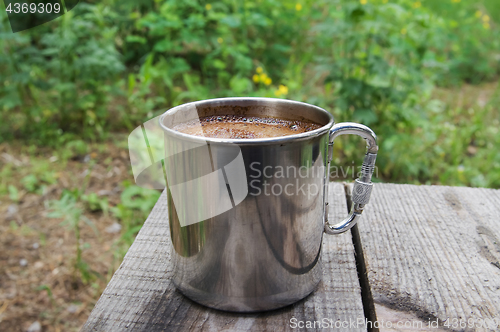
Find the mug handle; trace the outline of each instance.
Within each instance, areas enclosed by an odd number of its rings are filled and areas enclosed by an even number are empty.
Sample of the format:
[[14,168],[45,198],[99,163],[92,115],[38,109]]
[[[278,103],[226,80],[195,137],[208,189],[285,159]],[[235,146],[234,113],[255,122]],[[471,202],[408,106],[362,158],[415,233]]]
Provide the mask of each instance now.
[[[328,213],[329,203],[325,202],[325,232],[328,234],[339,234],[348,230],[356,224],[360,218],[363,210],[365,206],[369,201],[373,185],[371,181],[372,176],[375,166],[375,162],[378,150],[377,138],[374,132],[366,126],[360,124],[348,122],[336,124],[330,129],[329,140],[328,162],[330,166],[333,154],[333,144],[336,137],[341,135],[350,134],[354,134],[360,136],[366,140],[367,144],[367,151],[365,155],[361,170],[361,176],[355,180],[352,195],[352,205],[349,216],[337,224],[330,224],[328,220]],[[327,187],[329,180],[327,177]],[[329,198],[326,195],[326,200]]]

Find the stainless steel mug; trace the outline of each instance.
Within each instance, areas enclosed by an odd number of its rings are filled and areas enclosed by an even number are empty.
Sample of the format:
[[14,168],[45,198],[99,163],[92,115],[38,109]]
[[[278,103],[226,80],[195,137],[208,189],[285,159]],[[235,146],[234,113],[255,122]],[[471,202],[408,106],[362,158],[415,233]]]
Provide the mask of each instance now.
[[[378,148],[375,134],[368,127],[353,123],[334,124],[333,116],[322,108],[290,100],[264,98],[223,98],[196,102],[178,106],[167,111],[160,118],[160,124],[164,132],[165,156],[164,164],[167,182],[168,209],[172,246],[173,282],[180,291],[192,300],[212,308],[242,312],[264,311],[285,306],[304,298],[314,290],[321,278],[321,246],[323,233],[336,234],[348,230],[356,223],[369,199],[372,186],[371,180]],[[176,124],[209,116],[219,116],[222,122],[225,115],[237,115],[307,121],[323,125],[318,129],[288,136],[259,139],[223,139],[199,137],[185,134],[172,129]],[[331,224],[326,219],[328,212],[327,191],[334,139],[341,134],[355,134],[364,138],[368,145],[360,176],[355,182],[353,192],[353,205],[350,215],[338,224]]]

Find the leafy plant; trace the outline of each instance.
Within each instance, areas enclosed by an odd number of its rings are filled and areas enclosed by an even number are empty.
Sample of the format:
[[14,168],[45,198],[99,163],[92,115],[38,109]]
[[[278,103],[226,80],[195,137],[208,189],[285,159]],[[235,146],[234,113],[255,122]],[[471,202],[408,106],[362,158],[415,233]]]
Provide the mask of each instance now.
[[55,302],[52,290],[51,289],[49,286],[44,284],[45,285],[41,285],[35,289],[38,291],[46,291],[49,298],[52,306],[55,306]]
[[34,174],[30,174],[21,179],[21,182],[25,188],[28,192],[35,192],[35,191],[39,186],[39,181],[35,175]]
[[[441,34],[439,53],[435,53],[436,57],[446,58],[444,71],[439,74],[437,83],[441,85],[460,85],[463,81],[474,84],[495,79],[500,72],[500,63],[498,57],[500,50],[500,41],[496,38],[491,38],[495,25],[495,20],[500,19],[498,3],[494,1],[422,1],[422,4],[446,19],[444,28]],[[439,59],[433,58],[434,61]]]
[[59,218],[63,219],[61,224],[65,225],[73,231],[75,238],[75,247],[76,257],[74,265],[74,272],[73,277],[75,283],[76,281],[78,271],[83,282],[86,283],[90,281],[92,277],[88,264],[82,260],[82,250],[80,246],[80,223],[82,220],[90,224],[90,220],[83,215],[83,208],[78,204],[75,192],[66,191],[64,191],[60,200],[53,200],[47,204],[51,212],[46,216],[53,218]]
[[9,185],[8,188],[9,197],[12,201],[17,202],[19,201],[20,197],[19,198],[19,193],[18,189],[14,186],[13,185]]
[[98,196],[96,193],[91,193],[87,195],[82,195],[82,201],[85,202],[86,209],[91,210],[89,211],[95,212],[102,211],[106,216],[108,213],[109,207],[107,198]]
[[109,85],[124,68],[113,42],[115,30],[107,19],[106,7],[102,5],[93,5],[82,3],[56,21],[25,33],[13,34],[8,31],[5,12],[1,13],[0,48],[7,52],[0,52],[0,109],[5,120],[0,126],[1,139],[18,136],[57,145],[70,138],[72,133],[84,134],[85,137],[95,139],[105,134],[106,120],[110,117],[108,104],[112,95],[117,92],[114,85]]
[[[79,274],[84,285],[90,282],[96,277],[101,277],[98,273],[91,269],[87,262],[83,260],[82,256],[81,235],[80,237],[81,221],[82,221],[92,228],[96,234],[99,232],[91,220],[84,215],[84,208],[82,202],[84,202],[83,195],[88,184],[91,172],[89,171],[82,185],[81,189],[76,188],[72,190],[64,189],[59,200],[54,200],[46,201],[46,206],[49,212],[46,216],[53,218],[59,218],[63,219],[61,225],[65,225],[71,230],[72,230],[75,237],[75,251],[76,255],[73,274],[73,281],[76,288],[77,277]],[[88,196],[86,196],[88,202]]]
[[116,244],[122,254],[124,254],[133,241],[136,235],[141,228],[143,223],[149,214],[161,195],[159,191],[144,188],[129,184],[128,182],[124,182],[125,190],[120,194],[121,202],[111,209],[112,214],[122,222],[122,235],[119,242]]

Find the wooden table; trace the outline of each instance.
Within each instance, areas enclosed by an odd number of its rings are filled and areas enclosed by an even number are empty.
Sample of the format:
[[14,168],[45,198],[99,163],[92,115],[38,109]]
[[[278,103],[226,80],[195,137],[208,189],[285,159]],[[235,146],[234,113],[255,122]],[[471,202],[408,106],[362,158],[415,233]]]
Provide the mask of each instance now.
[[[82,331],[262,331],[327,330],[331,326],[336,331],[500,331],[500,190],[455,187],[376,184],[369,204],[359,225],[349,232],[336,236],[324,235],[323,250],[324,276],[318,290],[300,302],[282,309],[259,314],[240,314],[223,312],[206,308],[187,299],[172,286],[169,261],[170,244],[165,193],[161,196],[130,249],[96,305]],[[333,219],[346,215],[349,187],[331,182],[330,199],[333,203],[330,212]]]

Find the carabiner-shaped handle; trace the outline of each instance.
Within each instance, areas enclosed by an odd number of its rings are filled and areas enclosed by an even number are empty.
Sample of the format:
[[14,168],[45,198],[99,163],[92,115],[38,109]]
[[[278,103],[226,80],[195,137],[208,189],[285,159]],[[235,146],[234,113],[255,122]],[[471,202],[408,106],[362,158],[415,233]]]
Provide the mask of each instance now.
[[[363,125],[355,123],[346,122],[334,125],[330,130],[329,145],[329,151],[328,162],[330,163],[332,158],[333,144],[335,137],[346,134],[353,134],[358,135],[365,139],[367,143],[367,151],[365,155],[361,170],[361,176],[355,180],[352,195],[352,205],[350,213],[344,220],[336,224],[330,224],[328,220],[328,209],[325,212],[325,232],[328,234],[339,234],[345,232],[355,225],[360,218],[363,210],[365,206],[369,201],[373,185],[371,181],[372,175],[375,168],[375,163],[378,150],[377,138],[374,132],[369,128]],[[328,201],[326,206],[328,208]]]

